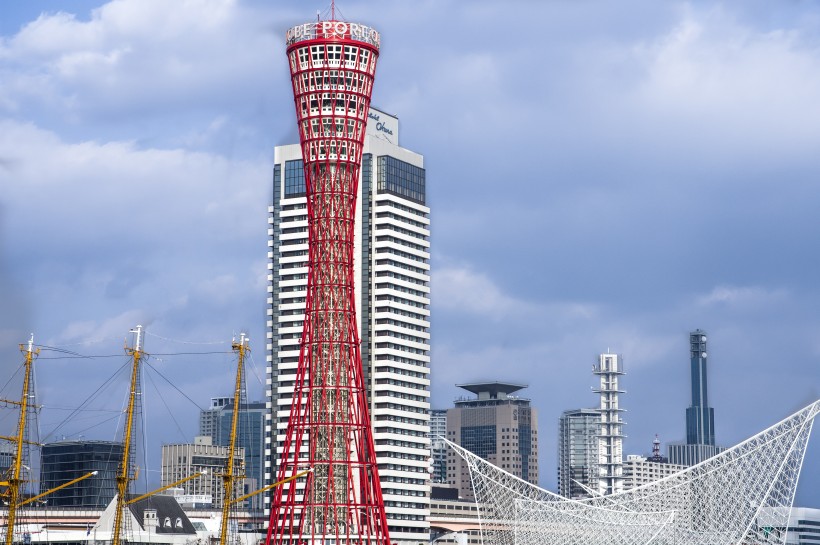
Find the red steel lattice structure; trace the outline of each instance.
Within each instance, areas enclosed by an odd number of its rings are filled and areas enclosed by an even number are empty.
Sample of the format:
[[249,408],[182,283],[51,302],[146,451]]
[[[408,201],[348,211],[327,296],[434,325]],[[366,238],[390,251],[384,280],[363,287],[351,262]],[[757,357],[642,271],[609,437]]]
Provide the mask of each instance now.
[[312,467],[303,485],[294,482],[274,489],[266,544],[390,545],[367,403],[356,318],[354,282],[354,231],[357,189],[366,124],[380,41],[379,33],[367,26],[332,20],[296,26],[287,32],[287,49],[304,165],[309,239],[309,265],[305,317],[292,403],[278,473],[280,480]]

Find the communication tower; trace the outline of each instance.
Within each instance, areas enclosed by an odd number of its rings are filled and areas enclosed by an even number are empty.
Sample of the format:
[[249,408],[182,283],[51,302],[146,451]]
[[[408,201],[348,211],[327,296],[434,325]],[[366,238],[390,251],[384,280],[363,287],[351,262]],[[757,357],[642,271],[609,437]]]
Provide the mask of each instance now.
[[286,43],[303,158],[307,205],[309,256],[305,314],[298,367],[293,380],[293,398],[278,470],[279,481],[312,467],[303,486],[295,481],[274,489],[267,543],[390,545],[366,396],[355,307],[354,270],[354,230],[357,189],[369,106],[380,43],[379,33],[368,26],[335,20],[335,13],[330,20],[299,25],[286,32]]

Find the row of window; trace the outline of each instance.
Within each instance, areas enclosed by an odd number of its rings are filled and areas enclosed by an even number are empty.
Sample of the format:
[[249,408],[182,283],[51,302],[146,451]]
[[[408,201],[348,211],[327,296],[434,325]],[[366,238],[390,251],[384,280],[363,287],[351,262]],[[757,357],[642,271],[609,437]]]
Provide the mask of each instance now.
[[415,307],[420,308],[427,310],[428,309],[428,305],[404,298],[391,295],[380,295],[376,297],[376,301],[391,301],[397,303]]
[[391,213],[393,212],[379,212],[375,215],[377,219],[383,218],[387,218],[392,219],[420,228],[424,229],[428,229],[429,225],[426,223],[420,222],[406,217],[402,215]]
[[412,324],[407,323],[402,321],[389,319],[379,319],[375,321],[377,325],[392,325],[404,328],[426,333],[428,332],[428,328]]
[[423,414],[427,414],[428,411],[424,408],[398,404],[394,403],[376,403],[375,406],[376,409],[387,409],[398,410],[406,412],[411,412]]
[[389,266],[398,268],[410,271],[419,274],[427,276],[430,272],[426,269],[390,259],[379,259],[375,262],[377,266]]
[[428,321],[428,317],[422,314],[416,313],[409,311],[392,307],[377,307],[375,310],[376,313],[390,313],[414,319],[424,321]]
[[374,346],[378,349],[388,349],[405,352],[428,356],[428,351],[406,346],[399,344],[379,342]]
[[345,90],[355,92],[369,97],[371,93],[373,78],[363,73],[351,70],[311,70],[294,76],[297,94],[320,90]]
[[[415,261],[415,262],[427,264],[428,263],[428,259],[394,248],[388,247],[383,247],[381,248],[377,248],[376,252],[378,256],[382,256],[386,254],[390,254],[399,257]],[[377,260],[377,264],[379,263]]]
[[370,104],[365,98],[351,93],[333,92],[335,93],[315,93],[298,96],[296,100],[300,119],[321,115],[326,116],[333,115],[356,119],[363,124]]
[[387,277],[388,278],[392,278],[406,282],[413,283],[421,286],[428,287],[428,282],[418,279],[418,278],[405,275],[391,271],[379,271],[375,274],[377,278]]
[[420,251],[425,253],[429,252],[429,247],[411,242],[405,240],[401,238],[387,235],[376,236],[376,242],[388,242],[400,245]]
[[[375,336],[380,337],[390,337],[396,339],[404,340],[421,344],[429,344],[429,339],[387,330],[378,330],[375,332]],[[377,347],[379,346],[377,343]]]
[[378,156],[377,187],[378,191],[393,194],[421,204],[425,204],[425,173],[424,169],[390,156]]
[[299,69],[320,68],[328,67],[356,69],[373,74],[375,70],[376,57],[371,55],[369,49],[348,45],[325,44],[296,48],[290,53],[291,71],[295,74]]
[[375,286],[376,289],[387,289],[411,295],[422,298],[429,299],[429,293],[424,291],[418,290],[395,284],[391,283],[377,283]]
[[396,226],[389,223],[377,222],[375,226],[375,230],[388,230],[394,233],[404,234],[404,235],[412,237],[419,240],[427,241],[428,237],[415,231]]

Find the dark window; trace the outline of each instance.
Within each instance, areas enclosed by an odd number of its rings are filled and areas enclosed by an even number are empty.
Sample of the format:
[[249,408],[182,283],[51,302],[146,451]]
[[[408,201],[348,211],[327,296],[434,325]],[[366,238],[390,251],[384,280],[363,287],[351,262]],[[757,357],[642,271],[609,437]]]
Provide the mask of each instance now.
[[390,156],[378,156],[378,192],[394,194],[420,204],[425,204],[425,170]]
[[306,195],[303,160],[285,161],[285,198],[299,197]]

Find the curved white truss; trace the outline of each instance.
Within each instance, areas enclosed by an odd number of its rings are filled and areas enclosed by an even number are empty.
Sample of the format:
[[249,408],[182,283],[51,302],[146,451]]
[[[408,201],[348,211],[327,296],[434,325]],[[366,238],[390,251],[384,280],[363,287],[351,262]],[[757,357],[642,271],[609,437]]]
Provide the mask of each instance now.
[[814,418],[820,413],[820,399],[807,407],[753,437],[697,465],[665,478],[626,492],[581,500],[567,499],[519,479],[449,441],[447,443],[468,463],[479,511],[483,543],[497,545],[637,545],[642,544],[681,545],[782,544],[785,539],[785,531]]

